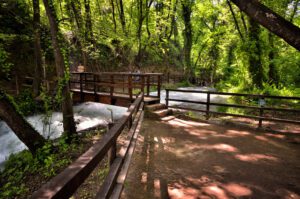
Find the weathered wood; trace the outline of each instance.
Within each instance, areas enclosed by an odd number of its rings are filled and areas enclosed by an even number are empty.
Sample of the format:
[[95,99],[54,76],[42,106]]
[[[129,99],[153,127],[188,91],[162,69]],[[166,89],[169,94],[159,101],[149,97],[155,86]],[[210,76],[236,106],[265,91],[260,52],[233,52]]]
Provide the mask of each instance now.
[[[168,107],[173,108],[195,111],[200,112],[205,112],[206,114],[206,119],[209,119],[209,114],[212,113],[212,114],[225,115],[237,117],[242,117],[246,118],[257,119],[258,121],[258,128],[262,127],[262,123],[264,120],[269,121],[286,122],[284,123],[300,124],[300,121],[276,118],[267,117],[263,117],[263,114],[264,110],[279,111],[295,113],[300,113],[300,110],[294,109],[277,108],[260,106],[251,106],[232,104],[218,103],[214,103],[210,102],[210,95],[212,94],[229,95],[238,96],[242,96],[256,98],[268,98],[290,100],[300,100],[300,98],[298,97],[273,96],[261,95],[246,94],[234,93],[212,92],[208,91],[196,91],[186,90],[170,89],[166,89],[166,103]],[[225,113],[222,112],[210,111],[209,107],[210,105],[230,107],[239,108],[250,109],[254,109],[259,110],[259,116],[245,115]],[[186,100],[174,99],[170,99],[169,96],[169,92],[172,91],[176,92],[193,93],[203,93],[207,94],[207,100],[206,102],[200,101]],[[201,104],[206,105],[206,110],[196,110],[191,108],[187,108],[175,106],[169,106],[169,101],[183,102],[197,104]]]
[[[221,92],[214,92],[210,91],[210,94],[214,95],[223,95],[240,96],[250,97],[261,98],[268,98],[279,99],[296,100],[300,100],[300,97],[294,97],[296,96],[291,97],[285,96],[279,96],[267,95],[251,94],[233,93],[227,92],[229,93]],[[176,92],[193,93],[202,93],[206,94],[208,91],[190,90],[171,89],[170,89],[165,89],[167,90]]]
[[143,96],[142,92],[137,99],[131,104],[126,113],[109,131],[108,133],[104,135],[102,139],[96,143],[87,151],[74,162],[69,166],[62,172],[53,178],[41,188],[33,194],[31,198],[57,198],[62,199],[71,197],[76,190],[84,181],[90,174],[103,158],[106,154],[115,141],[122,131],[127,123],[129,119],[142,102]]

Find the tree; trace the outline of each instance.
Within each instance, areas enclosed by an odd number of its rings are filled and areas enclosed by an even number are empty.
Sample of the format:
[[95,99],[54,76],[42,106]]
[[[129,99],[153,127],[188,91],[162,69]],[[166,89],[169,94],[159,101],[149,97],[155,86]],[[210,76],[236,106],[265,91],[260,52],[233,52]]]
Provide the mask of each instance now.
[[52,0],[43,0],[46,11],[50,25],[51,35],[55,61],[56,67],[56,71],[59,78],[59,82],[58,87],[62,87],[58,89],[61,89],[62,105],[63,121],[64,131],[68,137],[74,136],[76,133],[76,129],[73,114],[72,100],[70,94],[70,90],[68,82],[68,71],[66,71],[66,68],[59,40],[59,35],[58,28],[55,11]]
[[33,20],[34,40],[34,44],[35,64],[35,70],[33,86],[33,90],[34,96],[38,96],[42,82],[43,73],[42,66],[42,54],[40,38],[40,15],[39,0],[33,0],[33,12],[34,10]]
[[0,119],[6,122],[7,125],[13,130],[16,135],[28,148],[32,154],[35,154],[39,148],[43,146],[45,144],[46,140],[30,125],[17,110],[19,109],[16,106],[13,102],[13,100],[8,97],[3,90],[0,89]]
[[184,59],[185,75],[187,79],[188,80],[192,80],[192,79],[194,76],[191,63],[191,51],[193,43],[192,42],[192,37],[193,37],[192,33],[192,29],[191,18],[193,1],[189,0],[183,0],[181,1],[182,9],[182,14],[184,22],[184,25],[185,27],[183,31],[184,43],[183,51]]
[[260,3],[256,0],[230,0],[236,5],[250,17],[257,22],[275,34],[283,39],[292,46],[296,48],[298,50],[300,50],[300,28],[296,26],[279,15],[267,7]]

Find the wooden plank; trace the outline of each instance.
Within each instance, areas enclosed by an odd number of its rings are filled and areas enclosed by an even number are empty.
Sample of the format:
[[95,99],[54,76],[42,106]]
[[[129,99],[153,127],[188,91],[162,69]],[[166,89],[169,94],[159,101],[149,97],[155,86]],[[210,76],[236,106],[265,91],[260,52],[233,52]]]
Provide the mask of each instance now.
[[144,111],[141,116],[141,118],[138,123],[138,125],[134,134],[133,139],[126,155],[124,161],[122,168],[118,177],[116,186],[115,186],[110,198],[112,199],[116,199],[120,198],[124,185],[129,169],[130,164],[133,154],[135,148],[138,135],[140,130],[144,115]]
[[106,178],[95,198],[98,199],[104,199],[109,198],[109,197],[113,190],[114,185],[116,182],[119,172],[120,172],[123,160],[123,159],[119,157],[117,158],[116,158],[111,166],[108,174]]
[[[210,105],[221,106],[230,107],[241,108],[258,109],[269,110],[274,111],[291,112],[300,113],[300,110],[296,109],[290,109],[280,108],[264,107],[254,106],[240,105],[232,104],[222,103],[218,103],[210,102]],[[184,102],[186,103],[201,104],[206,105],[207,103],[203,101],[202,101],[184,100],[168,98],[168,101]]]
[[83,182],[90,174],[106,154],[109,149],[120,134],[124,128],[129,119],[132,115],[135,110],[142,101],[143,94],[142,92],[130,107],[129,107],[127,111],[117,123],[111,128],[107,134],[105,134],[101,140],[97,142],[81,156],[74,162],[70,165],[62,172],[53,178],[47,183],[38,190],[34,192],[31,198],[35,199],[42,198],[53,198],[62,199],[71,197],[72,195]]
[[175,92],[195,93],[203,93],[207,94],[208,93],[218,95],[224,95],[241,96],[251,97],[262,98],[266,98],[283,99],[296,100],[300,100],[300,97],[296,97],[278,96],[265,95],[253,94],[249,94],[233,93],[215,92],[207,91],[189,90],[170,89],[169,89],[165,89],[167,90]]
[[[235,114],[219,112],[213,111],[209,111],[209,113],[221,115],[225,115],[229,116],[240,117],[246,118],[257,119],[257,120],[262,119],[268,121],[273,121],[289,123],[296,124],[300,124],[300,121],[294,120],[290,120],[275,118],[262,117],[256,116],[245,115]],[[202,112],[206,113],[207,112],[206,110],[202,110],[189,108],[173,106],[169,106],[169,108],[180,109],[193,111],[198,112]]]

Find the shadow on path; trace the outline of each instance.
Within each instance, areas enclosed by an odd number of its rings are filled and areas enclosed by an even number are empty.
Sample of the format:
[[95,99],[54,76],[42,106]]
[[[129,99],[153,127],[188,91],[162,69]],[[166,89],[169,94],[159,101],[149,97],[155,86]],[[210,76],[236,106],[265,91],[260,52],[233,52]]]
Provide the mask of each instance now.
[[236,198],[273,198],[296,199],[300,198],[300,144],[288,141],[284,135],[261,132],[256,132],[235,127],[221,126],[174,118],[170,120],[160,121],[146,119],[144,123],[130,167],[122,197],[130,199],[153,198],[215,198],[219,199]]

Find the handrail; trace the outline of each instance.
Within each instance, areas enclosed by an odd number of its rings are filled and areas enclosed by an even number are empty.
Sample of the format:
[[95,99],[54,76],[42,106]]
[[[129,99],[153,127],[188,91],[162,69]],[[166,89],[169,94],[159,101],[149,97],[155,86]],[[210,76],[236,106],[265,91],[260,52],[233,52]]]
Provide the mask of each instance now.
[[[268,110],[269,111],[285,112],[300,113],[300,110],[296,109],[278,108],[269,107],[261,106],[251,106],[235,104],[224,103],[210,102],[211,95],[219,95],[242,96],[262,99],[269,98],[275,99],[294,100],[300,100],[300,97],[273,96],[267,95],[250,94],[232,93],[219,92],[205,91],[185,90],[177,89],[166,89],[166,103],[167,107],[172,108],[188,110],[202,112],[206,112],[206,119],[208,120],[211,114],[223,115],[256,119],[259,121],[258,126],[259,128],[262,127],[262,123],[265,119],[265,121],[274,121],[288,123],[296,124],[300,124],[300,121],[269,117],[264,116],[264,111]],[[231,107],[235,108],[252,109],[259,110],[259,114],[258,116],[227,113],[214,111],[211,111],[210,108],[211,105],[216,106]],[[173,92],[196,93],[200,93],[207,94],[206,101],[199,101],[187,100],[175,99],[169,98],[169,92]],[[177,106],[169,106],[169,101],[181,102],[206,105],[206,109],[202,110]]]
[[[161,76],[164,74],[160,73],[127,73],[107,72],[97,73],[83,72],[84,73],[75,72],[71,73],[71,78],[69,82],[71,89],[79,89],[81,102],[83,101],[85,92],[92,91],[96,97],[98,92],[104,92],[100,90],[104,90],[110,87],[110,91],[106,93],[110,93],[112,98],[115,93],[124,94],[129,96],[131,101],[134,94],[132,89],[139,89],[141,93],[145,91],[145,96],[154,97],[160,98],[161,83],[162,79]],[[156,87],[158,92],[156,96],[150,95],[150,87]]]
[[[122,117],[103,137],[103,138],[96,143],[90,148],[74,162],[70,165],[63,171],[52,179],[33,194],[31,198],[35,199],[39,198],[57,198],[62,199],[71,197],[77,189],[91,173],[108,152],[111,147],[115,147],[116,140],[123,130],[128,123],[131,128],[137,128],[132,126],[132,118],[140,120],[140,113],[138,114],[139,111],[142,111],[143,107],[143,99],[144,95],[142,92],[130,106],[127,111]],[[122,156],[114,159],[113,163],[110,168],[110,170],[116,167],[116,163],[119,167],[123,165]]]

